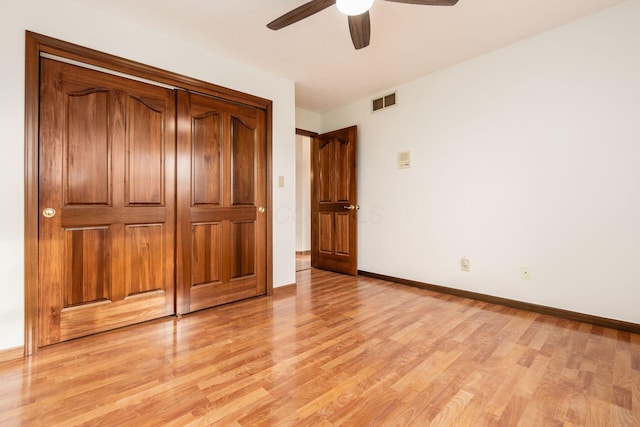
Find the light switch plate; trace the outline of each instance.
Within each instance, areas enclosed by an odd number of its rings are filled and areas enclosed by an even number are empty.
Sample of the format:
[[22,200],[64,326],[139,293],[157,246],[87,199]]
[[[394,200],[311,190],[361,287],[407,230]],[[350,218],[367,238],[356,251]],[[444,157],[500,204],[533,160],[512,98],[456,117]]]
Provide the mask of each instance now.
[[403,152],[398,152],[397,157],[397,164],[399,169],[410,168],[411,166],[410,151],[407,151]]

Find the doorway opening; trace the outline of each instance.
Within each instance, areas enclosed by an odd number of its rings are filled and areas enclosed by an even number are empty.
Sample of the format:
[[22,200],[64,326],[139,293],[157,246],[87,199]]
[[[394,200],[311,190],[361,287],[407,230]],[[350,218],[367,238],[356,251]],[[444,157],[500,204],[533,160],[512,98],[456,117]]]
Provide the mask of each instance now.
[[296,133],[296,271],[307,270],[311,268],[311,152],[312,138],[306,131],[303,135],[299,130]]

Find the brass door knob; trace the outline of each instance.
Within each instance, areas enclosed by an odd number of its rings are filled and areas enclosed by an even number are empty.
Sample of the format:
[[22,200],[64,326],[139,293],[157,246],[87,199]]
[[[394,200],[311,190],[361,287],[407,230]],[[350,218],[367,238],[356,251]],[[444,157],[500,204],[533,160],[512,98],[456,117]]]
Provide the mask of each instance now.
[[55,216],[56,214],[56,210],[52,208],[44,208],[42,212],[43,216],[47,218],[51,218]]
[[265,208],[262,206],[261,205],[258,209],[259,214],[260,213],[264,213],[265,212]]

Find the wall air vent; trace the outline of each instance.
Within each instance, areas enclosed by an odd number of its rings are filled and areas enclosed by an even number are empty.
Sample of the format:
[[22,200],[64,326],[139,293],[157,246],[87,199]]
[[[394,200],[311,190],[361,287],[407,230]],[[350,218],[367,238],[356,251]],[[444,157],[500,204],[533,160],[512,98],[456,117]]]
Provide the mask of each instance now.
[[377,111],[384,108],[384,98],[377,98],[372,101],[372,111]]
[[398,93],[394,92],[378,98],[372,100],[372,112],[375,112],[391,106],[396,105],[397,94]]

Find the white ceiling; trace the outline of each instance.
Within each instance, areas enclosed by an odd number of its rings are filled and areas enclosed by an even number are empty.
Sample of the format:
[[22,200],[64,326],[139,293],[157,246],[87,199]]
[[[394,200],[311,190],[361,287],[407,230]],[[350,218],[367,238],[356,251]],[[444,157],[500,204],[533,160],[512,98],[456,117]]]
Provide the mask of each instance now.
[[371,45],[357,52],[351,43],[346,16],[340,14],[334,6],[279,31],[268,30],[266,24],[283,14],[303,4],[305,0],[84,0],[84,4],[99,8],[113,15],[164,31],[228,57],[295,81],[297,107],[320,113],[356,100],[374,95],[416,78],[510,44],[623,2],[623,0],[460,0],[454,7],[421,6],[376,0],[371,10]]

